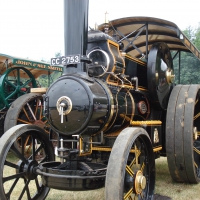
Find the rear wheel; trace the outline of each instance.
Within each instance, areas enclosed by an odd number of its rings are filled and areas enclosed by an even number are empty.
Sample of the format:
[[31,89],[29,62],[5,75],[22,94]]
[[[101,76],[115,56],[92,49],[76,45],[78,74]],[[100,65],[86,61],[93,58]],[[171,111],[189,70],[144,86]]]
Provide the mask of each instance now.
[[[39,164],[43,162],[53,161],[54,159],[53,147],[51,143],[48,139],[48,135],[44,131],[44,130],[36,126],[30,125],[17,125],[8,130],[1,138],[0,143],[0,194],[1,200],[18,199],[37,200],[41,199],[45,199],[49,191],[49,188],[42,185],[42,181],[40,176],[36,174],[36,169]],[[15,142],[17,138],[21,147],[21,152],[14,146]],[[29,148],[28,155],[26,149]]]
[[200,180],[200,133],[200,85],[177,85],[173,90],[170,97],[168,106],[167,110],[166,129],[166,150],[169,169],[171,176],[175,181],[180,182],[198,183]]
[[144,129],[140,128],[125,128],[119,135],[116,140],[112,149],[108,164],[106,176],[105,191],[106,200],[137,199],[153,199],[153,195],[155,183],[155,163],[153,151],[150,139],[148,135]]

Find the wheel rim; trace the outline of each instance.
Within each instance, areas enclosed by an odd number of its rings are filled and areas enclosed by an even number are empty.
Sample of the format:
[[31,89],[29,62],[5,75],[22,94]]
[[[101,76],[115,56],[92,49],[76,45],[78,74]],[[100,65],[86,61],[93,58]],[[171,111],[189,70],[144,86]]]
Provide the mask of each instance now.
[[37,87],[36,82],[34,77],[30,71],[22,67],[17,67],[19,68],[11,68],[9,69],[1,76],[0,81],[0,95],[1,101],[3,101],[5,105],[5,107],[9,108],[10,104],[16,99],[22,95],[28,93],[30,88],[33,87]]
[[[2,137],[0,142],[1,146],[1,151],[0,156],[1,160],[1,164],[0,168],[1,172],[0,178],[1,178],[0,196],[2,197],[2,200],[11,199],[26,199],[31,200],[40,198],[44,199],[48,193],[49,190],[50,189],[42,185],[42,181],[40,176],[35,173],[35,167],[37,167],[39,163],[44,162],[50,161],[54,159],[52,144],[48,140],[46,134],[43,130],[38,127],[29,125],[17,125],[5,133]],[[14,144],[15,143],[16,135],[20,142],[21,143],[22,151],[18,151]],[[28,155],[25,148],[29,148]],[[31,146],[30,148],[27,146]]]
[[174,88],[170,97],[169,103],[167,111],[166,130],[166,150],[168,162],[169,169],[171,176],[175,181],[179,182],[183,182],[198,183],[200,180],[200,139],[199,135],[200,127],[200,85],[179,85]]
[[155,182],[155,162],[151,144],[150,140],[145,130],[138,128],[125,128],[120,134],[116,140],[114,145],[110,156],[107,170],[105,191],[106,199],[115,199],[119,200],[124,199],[153,199],[153,194]]

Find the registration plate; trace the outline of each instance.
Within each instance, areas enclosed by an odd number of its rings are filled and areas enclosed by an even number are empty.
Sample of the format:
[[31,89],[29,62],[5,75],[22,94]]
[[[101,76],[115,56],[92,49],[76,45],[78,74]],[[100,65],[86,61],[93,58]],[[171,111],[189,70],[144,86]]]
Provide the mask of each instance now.
[[64,65],[75,64],[80,63],[80,54],[75,55],[64,56],[56,58],[51,58],[51,65]]

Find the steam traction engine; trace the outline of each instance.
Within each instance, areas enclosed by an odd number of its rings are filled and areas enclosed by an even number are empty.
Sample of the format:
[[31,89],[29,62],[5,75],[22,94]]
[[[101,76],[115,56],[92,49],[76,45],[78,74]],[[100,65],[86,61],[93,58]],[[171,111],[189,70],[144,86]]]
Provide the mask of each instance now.
[[[1,179],[0,196],[2,200],[9,199],[45,199],[50,188],[66,190],[88,190],[103,187],[105,182],[105,199],[153,199],[155,180],[155,158],[167,155],[171,175],[174,181],[195,183],[199,182],[200,151],[199,138],[199,85],[174,85],[173,62],[170,51],[170,38],[177,40],[177,28],[174,24],[163,20],[148,18],[127,18],[103,24],[98,30],[88,30],[88,0],[70,0],[65,2],[65,56],[58,58],[52,58],[52,64],[64,64],[64,74],[54,82],[43,96],[44,100],[43,109],[47,120],[51,127],[51,131],[49,135],[40,127],[32,125],[17,125],[8,130],[2,137],[0,141]],[[165,43],[165,37],[158,42],[151,43],[148,33],[151,27],[159,26],[163,34],[171,35],[167,39],[169,46]],[[147,39],[142,50],[132,44],[139,34]],[[125,25],[129,26],[135,20],[137,28],[129,34],[119,30]],[[181,43],[179,37],[176,46],[183,50],[190,50],[185,44],[188,40]],[[196,51],[196,56],[199,57],[199,53],[191,43],[191,51]],[[182,39],[188,39],[180,32]],[[60,161],[54,159],[54,151],[56,156]],[[16,187],[20,183],[21,191]],[[168,29],[170,25],[173,29]],[[133,50],[133,55],[129,54]],[[173,37],[174,30],[176,33]]]

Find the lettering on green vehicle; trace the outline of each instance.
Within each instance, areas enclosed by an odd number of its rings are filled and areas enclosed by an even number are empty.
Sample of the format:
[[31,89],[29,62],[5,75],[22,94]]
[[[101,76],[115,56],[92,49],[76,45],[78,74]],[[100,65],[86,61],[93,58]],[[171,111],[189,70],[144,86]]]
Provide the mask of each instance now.
[[61,73],[63,69],[62,68],[62,67],[55,66],[51,66],[46,64],[34,62],[23,60],[18,59],[14,59],[13,62],[14,65],[21,65],[33,68],[37,68],[49,70],[56,71],[61,71]]

